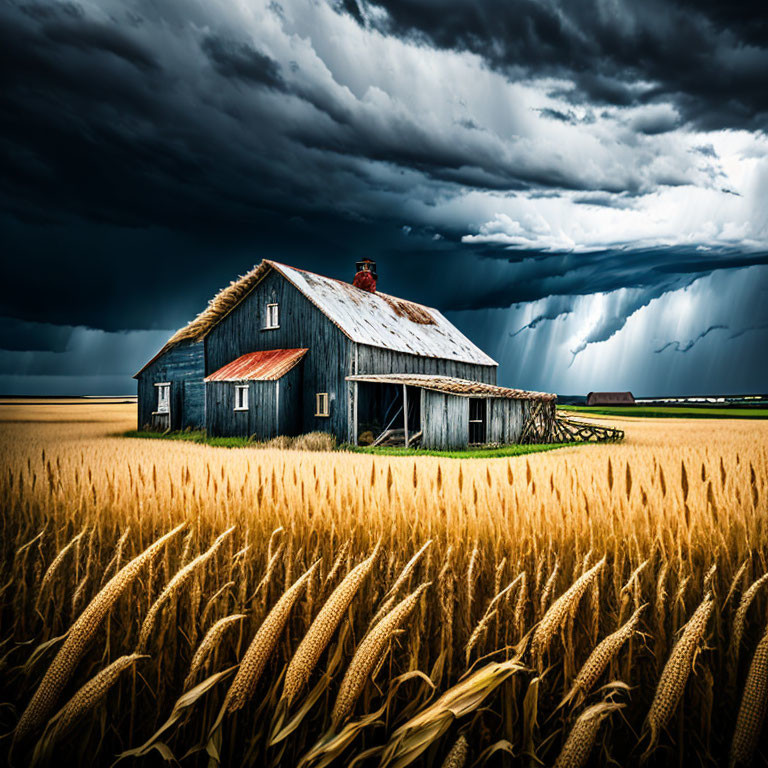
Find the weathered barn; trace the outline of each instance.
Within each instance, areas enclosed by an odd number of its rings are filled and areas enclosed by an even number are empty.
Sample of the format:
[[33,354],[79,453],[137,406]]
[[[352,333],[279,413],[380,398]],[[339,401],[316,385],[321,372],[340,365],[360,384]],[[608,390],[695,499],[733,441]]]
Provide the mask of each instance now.
[[603,405],[607,406],[616,405],[635,405],[634,395],[630,392],[590,392],[587,396],[587,405],[594,406],[598,406]]
[[375,262],[358,262],[354,283],[350,284],[267,260],[215,296],[206,310],[180,331],[137,373],[139,428],[166,430],[205,428],[210,434],[253,436],[259,439],[317,431],[331,432],[338,440],[357,443],[359,437],[437,448],[458,448],[471,444],[495,444],[548,439],[555,419],[554,395],[496,387],[496,363],[452,325],[438,310],[377,292]]

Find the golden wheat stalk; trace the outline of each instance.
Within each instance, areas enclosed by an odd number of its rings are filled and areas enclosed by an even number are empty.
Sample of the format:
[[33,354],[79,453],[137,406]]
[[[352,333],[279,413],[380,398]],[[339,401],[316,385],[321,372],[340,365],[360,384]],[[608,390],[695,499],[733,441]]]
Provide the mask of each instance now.
[[350,716],[370,674],[376,667],[388,642],[410,615],[420,598],[431,582],[426,582],[404,599],[373,627],[360,644],[343,678],[331,716],[332,728],[335,730]]
[[559,571],[559,561],[556,559],[554,566],[544,586],[540,599],[540,613],[542,614],[546,611]]
[[[268,557],[268,564],[264,575],[254,591],[254,598],[264,587],[264,594],[261,601],[266,602],[268,587],[275,569],[277,561],[282,553],[285,545],[281,542],[274,553]],[[282,526],[280,528],[276,530],[282,530]]]
[[582,597],[605,563],[605,557],[594,566],[578,578],[565,593],[558,598],[547,611],[534,632],[532,643],[532,654],[534,658],[540,660],[547,651],[552,640],[569,614],[574,615]]
[[210,613],[213,609],[217,600],[228,590],[232,588],[235,584],[235,581],[228,581],[223,584],[208,600],[203,610],[200,622],[200,626],[205,626],[207,623],[207,619]]
[[236,526],[232,526],[219,536],[208,550],[190,562],[175,574],[152,605],[145,618],[140,630],[137,646],[137,652],[145,651],[151,634],[158,616],[164,605],[179,593],[196,571],[204,566],[216,553],[226,539],[234,530]]
[[754,652],[743,692],[730,751],[729,765],[732,767],[739,763],[747,765],[751,760],[760,736],[768,707],[768,625]]
[[60,696],[75,669],[113,605],[135,580],[145,565],[178,533],[185,527],[186,523],[182,523],[159,539],[127,564],[99,591],[72,626],[68,635],[22,715],[15,729],[14,738],[20,740],[40,726]]
[[468,667],[472,651],[486,631],[490,622],[499,613],[496,607],[499,602],[524,576],[524,572],[519,575],[502,590],[496,594],[489,604],[484,615],[473,631],[465,648],[465,663]]
[[83,537],[86,531],[84,529],[74,537],[68,544],[63,547],[53,560],[47,569],[43,577],[38,594],[36,605],[38,605],[47,586],[50,584],[67,555]]
[[476,571],[477,571],[480,551],[476,542],[471,554],[466,576],[467,582],[466,622],[467,626],[471,626],[472,612],[472,607],[474,600]]
[[112,569],[118,570],[123,549],[130,533],[131,528],[127,526],[119,538],[115,548],[115,553],[105,568],[101,578],[102,585]]
[[608,702],[601,702],[586,709],[576,720],[555,763],[555,768],[580,768],[585,764],[594,745],[599,728],[604,719],[616,710],[621,708],[623,704]]
[[300,644],[287,669],[282,696],[289,706],[308,681],[320,657],[331,639],[362,583],[372,570],[380,550],[380,541],[370,556],[351,571],[335,589],[323,606]]
[[91,710],[105,697],[109,690],[118,680],[121,674],[139,660],[150,656],[135,653],[122,656],[101,671],[79,689],[65,705],[50,721],[52,728],[51,737],[54,742],[67,733],[82,716]]
[[661,730],[666,726],[676,709],[694,664],[699,645],[706,632],[707,626],[714,604],[711,594],[707,594],[683,629],[681,637],[673,648],[663,670],[657,686],[655,695],[645,721],[645,727],[650,733],[650,742],[645,755],[650,753],[656,744]]
[[197,674],[212,652],[217,648],[227,629],[236,622],[246,618],[245,614],[234,614],[224,617],[213,624],[204,637],[196,651],[191,662],[189,671],[183,685],[183,689],[186,690],[192,685]]
[[732,596],[735,592],[739,582],[743,576],[750,562],[750,558],[748,556],[743,562],[737,571],[731,582],[730,586],[723,604],[724,608],[728,604]]
[[620,594],[620,598],[627,594],[632,590],[633,586],[650,562],[650,558],[647,558],[637,566],[621,589]]
[[640,615],[646,606],[641,606],[632,615],[624,625],[601,641],[593,650],[577,675],[571,689],[564,699],[560,706],[564,705],[578,697],[582,699],[589,693],[610,662],[619,652],[622,647],[634,634],[640,621]]
[[385,595],[381,606],[370,623],[376,624],[389,610],[395,602],[398,592],[412,573],[424,553],[432,543],[431,538],[415,553],[402,569],[398,577],[392,586]]
[[241,709],[253,695],[259,680],[286,624],[291,610],[309,579],[319,564],[319,559],[284,593],[262,623],[245,653],[227,695],[224,707],[227,713],[231,713]]
[[72,607],[72,614],[76,613],[84,596],[86,587],[89,579],[89,575],[87,570],[83,577],[78,584],[73,594],[71,603]]
[[468,743],[464,734],[460,734],[453,746],[446,756],[445,760],[442,764],[442,768],[464,768],[467,759],[468,751]]
[[347,539],[342,545],[339,550],[331,568],[324,581],[323,587],[325,588],[334,581],[351,548],[351,540]]
[[736,668],[740,652],[740,648],[746,622],[746,615],[755,597],[762,586],[768,583],[768,572],[753,583],[745,592],[740,601],[732,624],[731,637],[730,661],[734,668]]

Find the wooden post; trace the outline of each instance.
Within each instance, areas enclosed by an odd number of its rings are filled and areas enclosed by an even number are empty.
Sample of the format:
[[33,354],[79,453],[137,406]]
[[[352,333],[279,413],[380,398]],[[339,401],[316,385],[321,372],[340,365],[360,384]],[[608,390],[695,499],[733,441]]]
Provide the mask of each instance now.
[[407,392],[407,388],[405,384],[403,386],[403,403],[404,421],[404,425],[405,447],[407,448],[409,443],[408,426],[408,409]]
[[[279,419],[280,409],[280,379],[276,380],[275,405],[275,428],[276,436],[280,435]],[[248,416],[250,422],[250,412]],[[250,430],[250,424],[249,426],[249,432]],[[250,391],[249,392],[249,398],[250,396]],[[249,406],[250,408],[250,401]]]
[[354,382],[353,387],[353,444],[358,446],[358,382]]

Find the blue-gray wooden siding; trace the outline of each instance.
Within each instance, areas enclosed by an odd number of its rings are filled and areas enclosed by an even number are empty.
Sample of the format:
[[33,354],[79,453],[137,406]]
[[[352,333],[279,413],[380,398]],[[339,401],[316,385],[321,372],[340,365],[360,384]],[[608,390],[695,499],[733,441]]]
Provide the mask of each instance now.
[[420,356],[359,344],[356,358],[357,374],[420,373],[449,376],[492,384],[496,383],[497,366],[488,366],[443,359]]
[[460,396],[426,390],[421,390],[421,419],[422,437],[421,444],[424,448],[448,450],[465,448],[468,444],[469,438],[469,398]]
[[[310,349],[303,359],[303,384],[300,388],[300,398],[293,398],[296,410],[301,419],[299,431],[303,433],[314,431],[331,432],[342,442],[348,439],[349,388],[345,378],[350,372],[351,342],[332,322],[289,282],[276,272],[270,271],[250,294],[216,325],[205,339],[206,353],[206,374],[210,374],[240,356],[249,352],[274,349],[305,348]],[[266,304],[277,303],[279,307],[279,328],[265,330]],[[317,392],[328,392],[330,417],[315,417]],[[215,433],[214,423],[209,423],[209,431]]]
[[280,435],[296,436],[301,430],[301,421],[297,401],[301,395],[301,366],[298,365],[277,381],[259,381],[241,382],[249,387],[248,410],[234,410],[237,382],[222,382],[214,381],[206,383],[206,408],[208,429],[211,435],[253,437],[259,440],[265,440]]
[[204,355],[204,346],[202,342],[186,342],[170,349],[141,373],[138,378],[138,428],[141,429],[153,422],[153,413],[157,408],[157,390],[156,383],[171,382],[170,403],[171,429],[202,428],[205,424]]

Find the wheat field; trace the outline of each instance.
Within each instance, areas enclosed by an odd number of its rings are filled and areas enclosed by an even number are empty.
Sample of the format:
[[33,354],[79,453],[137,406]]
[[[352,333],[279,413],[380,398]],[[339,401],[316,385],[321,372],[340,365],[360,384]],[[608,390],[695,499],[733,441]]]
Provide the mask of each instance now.
[[768,422],[688,420],[624,420],[625,443],[585,446],[508,459],[389,458],[355,454],[223,448],[116,436],[134,425],[134,407],[127,404],[0,404],[0,546],[3,552],[0,579],[0,753],[12,764],[162,765],[346,766],[595,765],[766,765],[768,693]]

